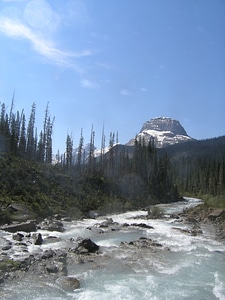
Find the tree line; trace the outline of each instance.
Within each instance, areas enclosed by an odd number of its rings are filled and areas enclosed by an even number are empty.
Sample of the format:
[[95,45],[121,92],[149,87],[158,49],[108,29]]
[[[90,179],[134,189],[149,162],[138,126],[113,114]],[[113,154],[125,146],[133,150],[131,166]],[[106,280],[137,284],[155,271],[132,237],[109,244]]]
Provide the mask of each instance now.
[[0,133],[3,137],[2,142],[9,153],[20,157],[41,162],[52,163],[52,139],[53,127],[55,118],[51,119],[49,112],[48,104],[47,104],[44,117],[43,125],[43,129],[41,130],[39,136],[36,126],[35,128],[36,108],[36,103],[32,103],[31,111],[27,126],[26,125],[26,119],[24,111],[21,112],[17,111],[16,114],[13,110],[14,108],[14,96],[11,104],[9,115],[7,112],[5,103],[1,103],[0,126]]
[[[102,130],[101,147],[96,156],[95,133],[92,125],[88,147],[84,146],[84,140],[82,128],[76,152],[74,150],[74,143],[72,134],[66,134],[64,153],[57,153],[53,162],[52,143],[52,136],[55,117],[51,119],[48,104],[44,113],[43,127],[39,133],[35,126],[36,104],[32,104],[27,125],[24,111],[14,113],[14,97],[8,114],[5,103],[1,103],[0,128],[0,148],[4,143],[6,153],[15,158],[15,161],[2,159],[2,164],[6,166],[9,162],[11,167],[1,171],[2,184],[0,199],[12,199],[18,201],[27,201],[35,211],[46,212],[62,210],[72,213],[75,207],[84,214],[93,209],[101,209],[107,212],[144,207],[161,202],[169,202],[179,200],[180,194],[185,195],[199,196],[207,194],[212,196],[225,195],[225,160],[224,156],[225,142],[206,144],[202,142],[188,142],[161,150],[157,149],[151,140],[147,143],[141,138],[135,137],[134,146],[127,146],[119,144],[118,132],[111,132],[107,141],[103,126]],[[17,169],[17,179],[12,178],[11,169]],[[20,174],[28,174],[22,180],[22,185],[18,186],[19,181],[21,184]],[[21,166],[27,166],[27,172],[20,170]],[[21,163],[17,160],[22,159],[27,163]],[[29,173],[33,169],[33,175]]]
[[[97,156],[95,150],[95,132],[92,125],[90,134],[89,147],[84,147],[84,139],[82,130],[81,129],[77,152],[74,154],[74,143],[72,135],[67,134],[66,139],[65,152],[61,154],[58,152],[52,165],[52,138],[54,119],[50,118],[49,108],[47,104],[44,116],[43,127],[39,134],[35,126],[36,104],[32,104],[30,115],[27,126],[24,111],[14,113],[14,98],[8,115],[5,104],[1,103],[0,133],[4,138],[7,151],[11,156],[17,157],[29,161],[42,164],[49,167],[58,184],[62,185],[65,189],[66,200],[62,202],[64,206],[69,207],[72,203],[76,203],[80,210],[86,212],[92,209],[96,209],[100,207],[106,210],[116,210],[136,208],[145,206],[156,203],[173,201],[178,199],[178,192],[170,177],[171,166],[168,157],[159,157],[157,150],[151,142],[145,144],[144,140],[136,138],[134,147],[130,149],[125,146],[119,144],[118,137],[118,133],[111,132],[106,147],[106,138],[103,125],[102,134],[101,147]],[[19,189],[11,187],[11,191]],[[31,185],[28,193],[32,193]],[[35,179],[36,184],[39,182]],[[11,184],[14,184],[11,179]]]
[[177,185],[179,192],[184,195],[186,194],[206,199],[212,199],[214,203],[210,204],[217,204],[221,207],[225,207],[225,135],[220,137],[197,141],[192,141],[176,145],[160,150],[160,155],[164,155],[166,154],[170,157],[170,161],[172,166],[171,174],[173,182]]

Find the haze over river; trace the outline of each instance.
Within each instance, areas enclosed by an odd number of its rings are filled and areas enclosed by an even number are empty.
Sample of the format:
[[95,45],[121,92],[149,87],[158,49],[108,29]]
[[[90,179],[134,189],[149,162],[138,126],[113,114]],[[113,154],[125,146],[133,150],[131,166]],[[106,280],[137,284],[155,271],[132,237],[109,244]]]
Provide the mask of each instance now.
[[[145,223],[154,229],[132,226],[124,226],[119,230],[111,230],[102,228],[101,234],[94,225],[103,221],[106,217],[100,217],[96,219],[87,219],[79,221],[64,222],[65,232],[61,233],[57,232],[39,231],[42,235],[45,242],[40,246],[30,246],[29,251],[34,252],[49,249],[61,249],[70,248],[72,244],[71,238],[75,239],[78,237],[89,238],[100,246],[99,252],[103,253],[98,255],[89,262],[68,265],[68,275],[76,277],[80,282],[80,288],[71,292],[66,291],[60,286],[58,281],[48,282],[37,275],[28,276],[25,272],[23,280],[13,280],[0,286],[0,299],[5,300],[48,300],[70,300],[75,299],[84,300],[89,299],[103,300],[164,299],[202,299],[206,300],[225,299],[225,244],[215,240],[214,227],[209,224],[200,224],[203,233],[195,236],[188,233],[194,225],[172,218],[154,219],[138,218],[136,216],[146,216],[147,212],[143,211],[134,211],[121,214],[106,216],[121,224]],[[200,203],[197,199],[187,198],[184,202],[162,205],[167,215],[180,212],[186,207]],[[141,247],[136,247],[128,242],[137,240],[142,237],[151,239],[162,246],[149,248]],[[47,243],[46,239],[51,234],[60,238],[56,242]],[[5,232],[0,232],[2,237],[10,239],[11,235]],[[87,229],[89,227],[97,230]],[[121,241],[126,243],[121,245]]]

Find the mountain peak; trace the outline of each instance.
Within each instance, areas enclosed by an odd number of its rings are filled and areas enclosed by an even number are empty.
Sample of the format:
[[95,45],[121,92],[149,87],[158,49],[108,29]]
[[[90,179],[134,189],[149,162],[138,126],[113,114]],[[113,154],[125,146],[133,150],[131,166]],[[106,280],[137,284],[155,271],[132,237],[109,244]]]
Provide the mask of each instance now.
[[181,125],[180,122],[174,119],[167,117],[158,117],[154,118],[149,121],[147,121],[144,123],[140,132],[141,132],[145,130],[149,130],[166,131],[170,131],[174,133],[174,134],[187,136],[187,134],[185,130]]
[[[147,143],[152,140],[157,148],[161,148],[178,143],[184,142],[192,139],[193,138],[189,137],[187,133],[180,123],[180,122],[172,118],[166,117],[156,117],[144,123],[137,137],[142,139]],[[133,145],[135,141],[134,137],[126,144],[129,145]]]

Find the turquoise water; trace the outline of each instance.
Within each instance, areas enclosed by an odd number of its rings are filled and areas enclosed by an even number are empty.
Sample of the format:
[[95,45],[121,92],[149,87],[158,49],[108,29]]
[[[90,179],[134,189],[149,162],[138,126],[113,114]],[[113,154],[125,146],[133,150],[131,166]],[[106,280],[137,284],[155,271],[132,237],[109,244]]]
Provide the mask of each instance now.
[[[77,299],[82,300],[117,299],[172,299],[225,299],[225,247],[222,243],[215,241],[210,227],[206,225],[202,226],[203,234],[198,236],[191,236],[173,228],[187,229],[190,225],[177,222],[173,220],[150,220],[136,219],[136,215],[142,215],[146,212],[139,211],[116,215],[112,215],[113,220],[119,223],[147,223],[155,229],[142,229],[131,227],[125,228],[121,231],[114,231],[102,234],[93,233],[85,228],[102,220],[87,220],[66,224],[66,232],[62,234],[56,233],[64,240],[57,243],[51,244],[51,248],[61,248],[68,244],[69,238],[78,236],[89,237],[99,245],[103,256],[90,264],[72,265],[68,266],[69,275],[74,276],[80,280],[81,288],[73,292],[68,293],[62,289],[58,283],[49,284],[36,277],[32,278],[26,278],[22,281],[3,286],[0,292],[0,298],[4,300],[17,300],[34,299],[38,300]],[[156,251],[144,248],[137,249],[131,246],[119,247],[122,241],[133,241],[141,237],[149,237],[163,245]],[[182,210],[184,203],[164,207],[168,212]],[[193,205],[197,200],[189,199],[188,205]],[[42,249],[50,247],[46,244],[42,246]],[[43,236],[49,234],[42,231]]]

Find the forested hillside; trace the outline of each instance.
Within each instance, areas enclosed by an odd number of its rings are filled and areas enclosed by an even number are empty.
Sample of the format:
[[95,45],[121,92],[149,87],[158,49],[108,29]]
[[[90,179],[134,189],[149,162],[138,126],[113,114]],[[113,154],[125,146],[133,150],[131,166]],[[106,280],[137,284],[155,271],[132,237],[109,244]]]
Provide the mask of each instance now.
[[0,127],[0,203],[1,209],[0,213],[2,222],[9,220],[13,217],[8,209],[11,204],[19,203],[25,206],[33,217],[44,217],[51,214],[60,213],[73,216],[87,215],[90,210],[98,210],[104,213],[145,207],[156,203],[176,201],[183,195],[188,195],[196,197],[202,197],[207,200],[210,205],[224,207],[225,199],[225,137],[201,141],[192,141],[164,148],[160,150],[155,148],[152,142],[146,144],[144,139],[136,138],[133,146],[118,145],[114,133],[110,134],[108,150],[105,154],[105,136],[103,131],[100,155],[96,157],[94,153],[95,145],[94,146],[95,131],[91,129],[89,153],[84,153],[84,140],[81,132],[78,151],[74,159],[72,137],[67,134],[65,141],[65,152],[57,155],[53,165],[52,160],[52,134],[54,122],[50,117],[49,110],[47,104],[43,122],[43,129],[38,133],[35,123],[35,103],[31,108],[31,112],[27,125],[23,111],[14,113],[12,101],[10,112],[6,113],[5,104],[1,104]]
[[168,147],[165,149],[161,149],[159,155],[167,155],[170,159],[173,169],[172,174],[173,180],[177,185],[179,192],[183,194],[188,194],[202,197],[212,205],[221,207],[225,207],[225,136],[199,141],[193,141]]
[[100,210],[104,213],[144,207],[155,203],[175,201],[179,199],[178,191],[172,180],[171,174],[171,166],[167,156],[159,157],[156,149],[150,142],[147,146],[142,140],[136,140],[132,155],[129,154],[125,147],[121,146],[120,151],[115,146],[115,133],[110,133],[109,150],[105,155],[105,137],[103,132],[101,154],[97,159],[94,154],[94,132],[92,127],[90,139],[90,148],[87,159],[83,160],[83,141],[82,130],[79,145],[78,152],[75,162],[73,155],[73,141],[70,135],[66,137],[65,153],[57,155],[56,161],[52,165],[52,134],[54,119],[50,120],[48,106],[47,106],[43,122],[43,127],[38,136],[35,124],[35,104],[32,105],[30,117],[27,126],[24,113],[13,112],[13,101],[8,115],[4,102],[1,107],[0,129],[1,143],[0,174],[0,199],[2,219],[8,219],[8,207],[14,203],[20,203],[26,206],[35,217],[42,217],[56,213],[61,213],[73,216],[86,214],[91,210]]

